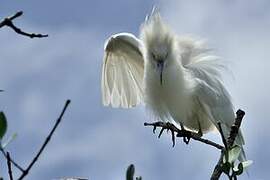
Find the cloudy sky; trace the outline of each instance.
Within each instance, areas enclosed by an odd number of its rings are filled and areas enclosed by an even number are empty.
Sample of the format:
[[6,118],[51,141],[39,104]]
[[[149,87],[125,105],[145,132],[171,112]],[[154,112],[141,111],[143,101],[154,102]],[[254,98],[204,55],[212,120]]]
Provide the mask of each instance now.
[[[143,127],[143,122],[152,120],[142,107],[128,110],[112,109],[101,105],[100,80],[103,51],[103,43],[111,34],[126,31],[138,35],[139,26],[155,4],[159,7],[164,18],[176,32],[183,35],[190,34],[206,39],[215,52],[228,62],[232,75],[225,75],[225,83],[233,97],[235,107],[247,111],[242,127],[246,141],[246,150],[248,158],[255,162],[250,169],[250,177],[243,175],[240,179],[265,180],[269,178],[270,145],[269,140],[270,74],[270,2],[266,0],[249,1],[243,0],[222,0],[218,1],[210,0],[200,1],[168,0],[164,1],[144,0],[129,1],[123,0],[107,1],[103,0],[59,1],[18,1],[2,0],[0,6],[0,18],[6,17],[19,10],[23,10],[25,14],[14,22],[26,31],[50,34],[48,38],[40,39],[31,39],[17,35],[8,28],[0,28],[0,88],[6,91],[0,95],[0,108],[5,112],[9,122],[8,136],[17,131],[19,137],[8,146],[11,156],[24,166],[28,164],[42,143],[59,114],[67,98],[72,100],[71,104],[53,138],[40,158],[31,171],[27,179],[55,179],[63,177],[84,177],[97,180],[114,179],[124,179],[126,167],[131,163],[135,164],[137,174],[143,176],[144,180],[208,179],[220,153],[211,147],[192,141],[187,147],[182,141],[178,141],[175,148],[171,148],[170,135],[164,135],[159,141],[149,128]],[[0,176],[7,177],[6,165],[2,156],[0,162]],[[208,138],[219,142],[218,134],[207,134]]]

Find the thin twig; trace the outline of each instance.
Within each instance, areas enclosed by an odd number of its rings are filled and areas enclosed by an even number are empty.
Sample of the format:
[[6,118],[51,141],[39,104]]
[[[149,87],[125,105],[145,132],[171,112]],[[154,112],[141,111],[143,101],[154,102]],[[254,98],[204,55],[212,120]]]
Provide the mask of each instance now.
[[[241,123],[245,114],[245,112],[239,109],[236,113],[235,123],[231,126],[231,129],[230,134],[228,138],[227,143],[228,148],[232,147],[241,125]],[[218,163],[217,163],[211,176],[211,180],[218,180],[220,177],[222,173],[222,169],[221,166],[223,162],[223,157],[225,152],[224,148],[221,152],[221,154]]]
[[38,159],[41,154],[50,140],[53,134],[60,123],[65,112],[67,108],[70,103],[70,100],[67,100],[63,109],[54,126],[47,137],[46,138],[43,144],[38,152],[26,169],[18,179],[18,180],[22,180],[29,172],[32,167]]
[[13,15],[13,16],[5,18],[0,22],[0,28],[4,27],[5,26],[10,27],[12,29],[18,34],[32,38],[39,38],[48,37],[48,34],[43,35],[43,34],[28,33],[24,31],[21,30],[21,29],[14,25],[12,21],[16,18],[22,16],[23,14],[23,12],[21,11],[18,12]]
[[[24,169],[18,164],[10,157],[10,162],[18,169],[22,172],[24,172]],[[0,149],[0,150],[7,160],[7,154],[1,146]]]
[[8,172],[10,180],[13,180],[13,177],[11,165],[11,161],[9,152],[7,152],[7,158]]
[[[156,122],[154,123],[144,123],[144,126],[153,126],[153,131],[155,134],[156,127],[161,127],[161,133],[162,133],[164,129],[168,129],[172,132],[175,132],[177,135],[177,137],[185,137],[187,136],[197,141],[199,141],[206,144],[210,145],[218,149],[222,150],[224,148],[223,146],[212,141],[207,139],[205,139],[199,136],[198,133],[195,133],[190,131],[179,129],[175,126],[169,123],[161,122]],[[173,143],[174,146],[174,137],[172,137]],[[174,133],[172,133],[172,136],[174,136]],[[160,136],[162,134],[159,134],[159,138]]]

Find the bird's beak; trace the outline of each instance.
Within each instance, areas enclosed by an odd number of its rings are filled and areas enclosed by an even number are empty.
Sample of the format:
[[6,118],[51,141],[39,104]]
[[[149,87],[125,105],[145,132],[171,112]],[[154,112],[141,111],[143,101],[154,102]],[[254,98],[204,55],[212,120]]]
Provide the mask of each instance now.
[[164,64],[164,61],[162,60],[158,60],[157,63],[157,67],[158,71],[160,74],[160,83],[162,86],[163,77],[162,76]]

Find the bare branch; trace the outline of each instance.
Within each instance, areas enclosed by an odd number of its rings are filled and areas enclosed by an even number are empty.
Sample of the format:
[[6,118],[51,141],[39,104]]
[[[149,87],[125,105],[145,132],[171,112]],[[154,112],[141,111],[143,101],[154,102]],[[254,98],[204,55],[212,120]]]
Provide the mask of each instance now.
[[[18,169],[22,172],[24,172],[24,169],[18,164],[10,157],[10,162]],[[7,154],[3,148],[1,147],[0,146],[0,150],[7,160]]]
[[245,114],[245,112],[240,109],[236,112],[236,117],[235,122],[231,127],[231,129],[230,134],[228,138],[227,143],[229,147],[233,146],[235,139],[238,134],[238,132],[240,128],[242,121],[243,118]]
[[174,133],[178,134],[177,135],[177,137],[181,137],[185,138],[186,137],[191,138],[197,141],[199,141],[208,145],[210,145],[218,149],[222,150],[224,148],[223,146],[216,143],[207,139],[202,138],[198,133],[196,133],[189,131],[181,129],[181,130],[177,128],[177,127],[170,123],[161,122],[157,122],[153,123],[144,123],[144,126],[153,126],[153,131],[155,134],[156,127],[160,127],[162,128],[159,136],[159,138],[164,129],[167,129],[171,131],[172,133],[172,135],[173,147],[175,143],[174,140]]
[[7,152],[7,158],[8,172],[10,180],[13,180],[13,177],[11,165],[11,161],[9,152]]
[[0,28],[4,27],[5,26],[10,27],[12,29],[18,34],[32,38],[39,38],[48,37],[48,34],[42,35],[44,34],[41,34],[29,33],[21,30],[21,29],[14,25],[12,21],[16,18],[22,16],[24,12],[20,11],[18,12],[12,16],[10,17],[4,18],[0,23]]
[[18,180],[22,180],[29,172],[32,167],[38,159],[41,154],[50,140],[53,134],[60,123],[65,112],[67,108],[70,103],[70,100],[67,100],[63,109],[54,126],[45,140],[43,144],[37,154],[33,159],[26,169],[27,170],[24,170],[22,174],[18,179]]

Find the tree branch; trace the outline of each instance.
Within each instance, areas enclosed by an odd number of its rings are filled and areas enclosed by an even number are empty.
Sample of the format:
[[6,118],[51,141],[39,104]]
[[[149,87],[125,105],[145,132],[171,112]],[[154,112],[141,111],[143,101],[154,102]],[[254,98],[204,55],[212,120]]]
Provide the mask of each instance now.
[[[10,162],[18,169],[22,172],[24,172],[24,169],[18,164],[10,157]],[[0,149],[0,150],[6,159],[8,158],[7,155],[7,154],[1,146]]]
[[23,13],[24,12],[21,11],[17,12],[17,13],[10,17],[4,18],[0,23],[0,28],[4,27],[5,26],[10,27],[12,29],[18,34],[32,38],[39,38],[48,37],[48,34],[42,35],[44,34],[41,34],[29,33],[21,30],[21,29],[14,25],[12,21],[16,18],[17,18],[23,15]]
[[[241,125],[241,123],[245,114],[245,112],[240,109],[236,112],[236,114],[235,122],[231,127],[231,129],[230,134],[226,143],[227,143],[228,148],[232,147]],[[222,169],[221,166],[223,162],[223,157],[225,153],[225,149],[224,148],[221,152],[221,154],[218,162],[214,169],[214,170],[211,176],[211,180],[218,180],[220,177],[222,173]],[[223,136],[224,136],[224,134],[220,134]],[[220,132],[222,133],[222,129]]]
[[235,122],[231,127],[231,129],[230,134],[228,138],[227,143],[229,147],[233,146],[235,139],[238,134],[243,118],[245,114],[245,112],[240,109],[236,112],[236,117]]
[[7,152],[7,159],[8,171],[10,180],[13,180],[13,177],[11,165],[11,161],[9,152]]
[[54,126],[47,137],[46,138],[43,144],[38,152],[26,169],[27,170],[24,170],[22,174],[18,179],[19,180],[21,180],[28,174],[32,167],[38,159],[41,154],[50,140],[53,134],[60,123],[65,112],[67,108],[70,103],[70,100],[67,100],[63,109]]
[[144,126],[152,126],[153,128],[153,132],[154,134],[157,127],[161,127],[161,130],[158,136],[159,137],[160,137],[164,130],[171,131],[172,137],[173,147],[175,144],[175,132],[177,135],[177,137],[183,137],[186,144],[188,144],[190,138],[212,146],[220,150],[221,150],[221,154],[217,164],[216,165],[213,172],[211,176],[211,180],[218,180],[220,177],[223,171],[222,170],[223,157],[225,154],[226,150],[230,149],[234,144],[235,139],[238,134],[241,124],[243,118],[245,114],[245,112],[239,109],[236,113],[235,123],[231,126],[231,130],[229,136],[226,141],[223,131],[221,127],[221,123],[218,123],[218,127],[221,135],[224,146],[221,145],[207,139],[202,138],[199,133],[195,133],[191,131],[188,131],[184,129],[178,129],[177,127],[170,123],[160,122],[148,123],[144,123]]
[[144,123],[144,126],[153,126],[153,133],[155,133],[156,127],[160,127],[162,128],[160,132],[159,137],[160,137],[164,129],[170,130],[172,133],[172,135],[173,147],[175,143],[174,137],[174,133],[178,134],[177,135],[177,137],[181,137],[185,138],[186,137],[191,138],[197,141],[204,143],[208,145],[210,145],[218,149],[222,150],[224,148],[223,146],[212,141],[207,139],[202,138],[198,133],[196,133],[189,131],[181,129],[181,130],[177,128],[177,127],[170,123],[160,122],[157,122],[153,123]]

